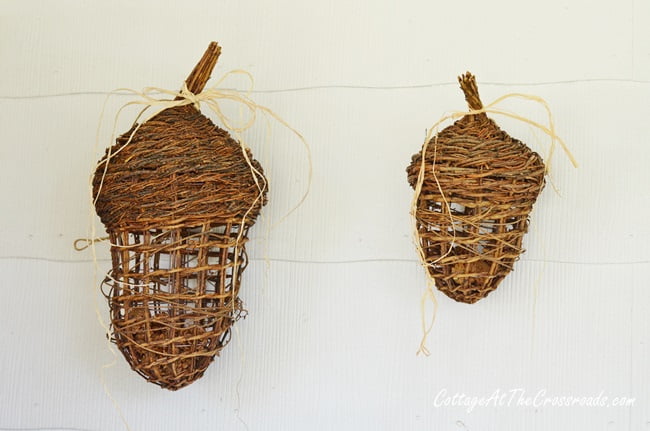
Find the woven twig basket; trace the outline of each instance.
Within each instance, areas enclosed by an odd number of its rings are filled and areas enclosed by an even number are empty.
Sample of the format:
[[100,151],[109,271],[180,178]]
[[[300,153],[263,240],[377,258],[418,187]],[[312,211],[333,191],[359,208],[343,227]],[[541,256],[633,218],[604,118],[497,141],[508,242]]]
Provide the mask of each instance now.
[[[98,165],[93,181],[96,211],[105,225],[111,241],[112,270],[103,282],[110,309],[112,338],[133,369],[149,381],[169,390],[179,389],[200,378],[213,359],[228,342],[232,325],[243,314],[242,303],[238,296],[242,272],[247,264],[245,246],[248,232],[266,201],[267,184],[261,167],[248,151],[249,164],[239,144],[190,104],[167,109],[121,136]],[[187,88],[194,94],[202,92],[220,53],[220,47],[213,42],[186,81]]]
[[[527,230],[529,213],[544,185],[545,167],[541,157],[521,142],[509,136],[483,113],[465,116],[440,132],[426,146],[424,180],[417,201],[415,214],[419,244],[423,252],[424,262],[438,289],[454,300],[466,303],[473,303],[483,298],[493,291],[510,271],[522,252],[522,239]],[[474,76],[468,73],[458,79],[471,110],[483,109]],[[422,164],[422,152],[413,155],[407,171],[409,184],[415,189]]]

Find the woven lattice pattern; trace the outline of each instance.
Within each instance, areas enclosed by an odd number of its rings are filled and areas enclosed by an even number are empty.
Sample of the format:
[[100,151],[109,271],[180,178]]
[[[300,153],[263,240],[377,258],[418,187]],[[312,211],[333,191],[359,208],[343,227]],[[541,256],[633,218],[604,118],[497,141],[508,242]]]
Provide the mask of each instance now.
[[[232,325],[243,313],[239,292],[241,277],[247,263],[245,247],[248,232],[266,201],[266,181],[260,164],[223,130],[216,126],[190,104],[164,110],[140,126],[122,135],[98,165],[93,181],[96,211],[105,225],[111,241],[112,269],[104,281],[103,288],[110,307],[112,338],[133,369],[151,382],[172,390],[180,389],[201,377],[213,359],[228,342]],[[191,92],[200,92],[206,82],[220,52],[217,44],[213,43],[186,82]]]
[[245,236],[239,239],[239,225],[213,225],[206,223],[196,227],[138,232],[123,230],[111,231],[113,270],[105,282],[106,294],[110,307],[114,341],[136,371],[150,381],[169,389],[177,389],[201,376],[214,357],[229,340],[231,326],[242,314],[242,305],[238,297],[241,274],[247,263],[244,246]]
[[[458,302],[473,303],[483,298],[496,288],[504,277],[513,269],[513,265],[522,252],[522,240],[528,226],[528,216],[538,195],[544,186],[545,167],[540,156],[521,142],[508,136],[484,113],[465,116],[439,133],[426,145],[424,183],[417,199],[416,220],[419,243],[424,253],[425,263],[439,290]],[[482,109],[474,77],[469,73],[459,78],[471,110]],[[407,170],[409,183],[415,188],[422,163],[422,152],[414,155]]]

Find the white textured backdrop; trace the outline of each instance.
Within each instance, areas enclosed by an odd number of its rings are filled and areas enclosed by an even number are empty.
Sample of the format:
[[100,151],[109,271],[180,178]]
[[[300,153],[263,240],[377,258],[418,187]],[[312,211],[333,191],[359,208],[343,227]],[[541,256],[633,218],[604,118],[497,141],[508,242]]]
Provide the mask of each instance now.
[[[527,2],[519,0],[447,2],[425,1],[158,1],[0,1],[0,275],[0,429],[75,430],[147,430],[181,429],[194,430],[650,430],[650,228],[646,217],[650,206],[650,3],[644,0]],[[265,228],[292,207],[306,186],[305,154],[291,135],[275,126],[271,142],[265,142],[263,129],[252,130],[247,139],[271,176],[271,201],[251,243],[252,263],[244,275],[242,294],[250,314],[237,324],[234,340],[197,383],[171,394],[139,378],[120,356],[104,373],[110,400],[99,379],[102,367],[114,360],[94,312],[97,307],[105,318],[105,305],[94,282],[91,255],[73,251],[72,241],[88,232],[87,178],[107,142],[107,133],[96,151],[95,132],[105,93],[117,87],[141,88],[150,84],[176,90],[211,40],[218,41],[224,49],[213,77],[241,67],[255,75],[258,102],[271,108],[304,134],[312,149],[314,182],[308,201],[265,239]],[[554,158],[552,179],[560,194],[548,187],[536,204],[523,258],[496,292],[472,307],[456,303],[439,294],[440,312],[429,342],[431,357],[414,356],[420,337],[419,302],[426,283],[410,238],[410,191],[404,169],[421,144],[426,129],[447,111],[465,107],[454,77],[468,69],[477,75],[484,102],[513,91],[543,96],[553,108],[557,127],[582,166],[575,171],[560,152]],[[598,397],[635,399],[631,407],[525,406],[526,398]],[[528,127],[496,117],[504,129],[546,155],[547,141]],[[456,394],[472,399],[502,394],[501,402],[473,408],[452,405]],[[542,120],[540,108],[515,102],[509,109]],[[108,267],[106,245],[98,245],[100,273]]]

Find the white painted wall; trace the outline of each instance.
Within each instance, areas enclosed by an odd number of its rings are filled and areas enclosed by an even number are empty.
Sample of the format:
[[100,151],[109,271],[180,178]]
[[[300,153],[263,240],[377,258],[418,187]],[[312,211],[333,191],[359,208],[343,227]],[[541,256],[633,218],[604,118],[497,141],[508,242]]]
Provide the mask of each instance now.
[[[125,430],[117,405],[132,430],[188,429],[269,430],[650,430],[650,253],[649,249],[650,159],[650,4],[646,0],[529,2],[510,0],[450,2],[416,1],[210,1],[180,2],[0,1],[0,275],[0,429]],[[95,315],[95,306],[105,319],[106,308],[95,284],[90,254],[72,251],[71,241],[86,234],[88,222],[87,177],[109,140],[105,131],[98,151],[94,134],[105,93],[117,87],[178,87],[211,39],[219,41],[224,50],[214,76],[241,67],[255,74],[258,102],[271,107],[305,135],[312,148],[315,180],[308,201],[264,242],[265,224],[276,222],[305,190],[305,154],[286,132],[275,126],[271,142],[264,142],[263,128],[253,129],[248,142],[271,176],[272,192],[265,221],[255,228],[242,294],[251,315],[239,323],[233,341],[200,381],[177,393],[166,392],[136,376],[120,356],[114,360]],[[556,155],[552,177],[562,196],[548,187],[536,205],[524,257],[496,292],[474,306],[459,305],[439,294],[439,315],[429,342],[431,357],[414,356],[420,337],[419,301],[426,284],[410,238],[409,203],[412,195],[403,171],[422,142],[424,131],[446,111],[465,108],[454,77],[468,69],[477,75],[485,102],[509,92],[535,93],[547,99],[554,112],[558,128],[582,166],[575,171],[561,153]],[[633,407],[524,407],[516,404],[521,389],[528,398],[546,390],[546,396],[635,398]],[[440,407],[441,393],[483,397],[515,393],[516,399],[495,407]],[[546,139],[520,123],[497,119],[504,128],[545,155]],[[513,103],[507,107],[539,120],[543,118],[538,107]],[[100,274],[108,268],[106,244],[98,246]],[[99,375],[102,370],[112,399],[105,394]],[[114,106],[129,99],[117,97]]]

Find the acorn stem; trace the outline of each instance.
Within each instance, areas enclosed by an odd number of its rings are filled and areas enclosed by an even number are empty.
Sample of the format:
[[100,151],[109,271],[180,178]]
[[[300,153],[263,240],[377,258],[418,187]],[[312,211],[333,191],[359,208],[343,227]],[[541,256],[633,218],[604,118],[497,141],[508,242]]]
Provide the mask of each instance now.
[[460,87],[463,91],[468,105],[471,110],[479,110],[483,108],[478,91],[475,76],[470,73],[471,72],[466,72],[465,74],[458,77],[458,80],[460,84]]
[[[209,45],[202,57],[185,81],[188,90],[195,94],[200,93],[204,88],[212,72],[221,53],[221,48],[218,43],[213,41]],[[177,97],[178,100],[181,97]]]

